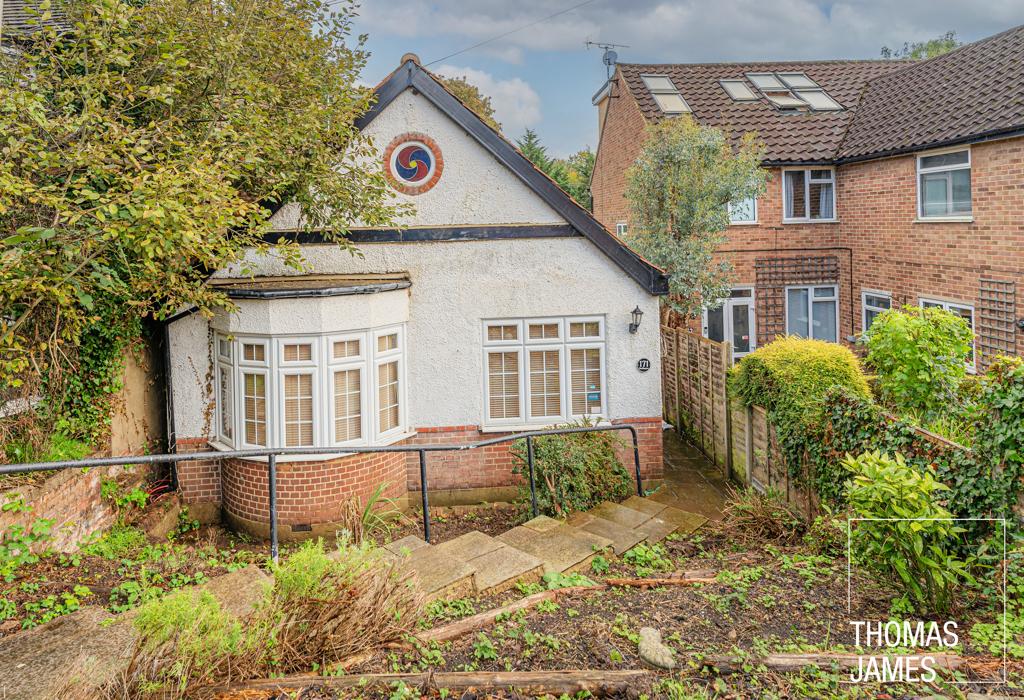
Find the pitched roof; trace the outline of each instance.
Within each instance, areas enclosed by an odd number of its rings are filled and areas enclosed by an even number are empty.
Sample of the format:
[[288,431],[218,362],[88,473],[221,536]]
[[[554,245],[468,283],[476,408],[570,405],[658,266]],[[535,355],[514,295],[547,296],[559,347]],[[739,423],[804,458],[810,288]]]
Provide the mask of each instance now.
[[932,59],[907,66],[899,71],[871,80],[837,154],[841,160],[854,160],[1001,135],[1024,129],[1024,24]]
[[[657,121],[665,117],[640,76],[653,74],[669,76],[700,123],[722,128],[737,137],[747,131],[755,131],[766,145],[766,163],[831,161],[839,147],[848,124],[856,112],[860,96],[868,81],[904,68],[905,62],[889,60],[865,61],[754,62],[750,63],[676,64],[619,64],[618,68],[631,95],[648,121]],[[804,73],[845,108],[839,111],[784,112],[763,99],[745,102],[732,100],[718,81],[725,79],[744,79],[744,74],[765,72]]]
[[378,101],[355,123],[362,130],[385,110],[390,103],[408,89],[414,89],[460,126],[498,161],[506,167],[540,198],[552,208],[581,235],[589,240],[627,274],[651,294],[667,294],[668,284],[664,272],[645,260],[609,231],[547,176],[538,169],[516,148],[499,133],[489,126],[441,84],[436,77],[413,60],[407,60],[374,88]]

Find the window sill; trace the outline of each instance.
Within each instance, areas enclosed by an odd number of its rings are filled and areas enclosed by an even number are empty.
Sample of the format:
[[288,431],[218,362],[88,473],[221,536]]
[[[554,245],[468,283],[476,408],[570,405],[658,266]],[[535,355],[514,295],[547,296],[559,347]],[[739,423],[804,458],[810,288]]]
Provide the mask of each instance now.
[[755,226],[759,225],[759,221],[737,221],[736,222],[730,221],[729,224],[730,227],[735,226]]
[[[345,451],[343,447],[331,446],[324,448],[324,453],[281,455],[277,455],[277,463],[298,462],[323,462],[358,454],[357,452]],[[413,430],[390,436],[380,443],[372,445],[354,445],[353,448],[360,447],[382,447],[398,443],[416,435],[416,431]],[[215,440],[211,440],[207,443],[213,451],[226,452],[247,449],[261,449],[253,448],[231,447]],[[267,463],[269,459],[265,456],[253,456],[243,458],[248,461]]]
[[[546,424],[525,424],[481,426],[480,432],[484,434],[497,433],[514,433],[553,429],[559,425],[563,425],[568,421],[564,421]],[[613,425],[610,421],[603,419],[593,425],[601,427],[605,427]]]
[[973,223],[974,219],[973,216],[964,216],[962,217],[920,217],[913,220],[913,223],[919,224],[936,223]]
[[832,219],[782,219],[782,225],[807,224],[830,224],[839,223],[839,219]]

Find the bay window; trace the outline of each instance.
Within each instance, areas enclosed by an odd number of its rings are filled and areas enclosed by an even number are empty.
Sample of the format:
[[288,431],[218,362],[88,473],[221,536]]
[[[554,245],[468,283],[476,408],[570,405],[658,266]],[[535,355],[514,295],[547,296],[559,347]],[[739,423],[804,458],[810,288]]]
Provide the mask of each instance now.
[[485,425],[553,424],[584,416],[598,416],[606,413],[606,399],[604,387],[604,320],[599,317],[581,318],[525,319],[487,321],[484,325]]
[[404,328],[399,326],[383,329],[299,337],[263,337],[216,335],[215,428],[218,442],[231,447],[330,447],[372,443],[406,434],[404,387]]
[[972,213],[971,190],[971,163],[969,150],[961,150],[917,157],[918,180],[918,214],[920,219],[969,218]]
[[783,195],[784,205],[783,222],[820,222],[836,221],[835,171],[830,168],[807,168],[805,169],[787,169],[783,171]]
[[838,337],[838,288],[834,285],[787,287],[785,308],[786,320],[786,334],[835,342]]

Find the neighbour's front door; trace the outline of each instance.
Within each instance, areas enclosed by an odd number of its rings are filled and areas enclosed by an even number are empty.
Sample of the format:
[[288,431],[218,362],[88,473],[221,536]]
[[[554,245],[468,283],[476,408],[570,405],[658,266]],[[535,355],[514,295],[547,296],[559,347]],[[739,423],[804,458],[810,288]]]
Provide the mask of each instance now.
[[756,348],[754,301],[754,293],[752,288],[736,288],[731,290],[730,297],[718,308],[706,310],[704,314],[703,334],[710,339],[720,342],[729,341],[732,345],[733,359],[739,359]]

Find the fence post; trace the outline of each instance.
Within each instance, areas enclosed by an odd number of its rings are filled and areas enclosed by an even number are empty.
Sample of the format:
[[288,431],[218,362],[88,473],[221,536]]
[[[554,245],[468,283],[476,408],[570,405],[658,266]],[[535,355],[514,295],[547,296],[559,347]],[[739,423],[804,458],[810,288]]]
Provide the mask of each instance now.
[[271,453],[268,457],[268,496],[270,515],[270,525],[271,555],[274,562],[278,564],[279,558],[278,533],[277,499],[276,478],[276,455]]
[[745,410],[746,436],[746,443],[745,458],[747,463],[745,481],[748,487],[752,486],[753,479],[752,475],[754,466],[754,447],[753,410],[752,406],[747,406]]
[[725,473],[727,481],[732,479],[734,466],[731,405],[729,400],[727,378],[727,371],[731,365],[732,351],[730,342],[724,342],[722,350],[722,398],[725,414],[725,446],[726,456]]
[[419,451],[419,460],[421,487],[421,498],[423,514],[424,539],[429,544],[431,539],[430,532],[429,503],[427,488],[426,465],[426,451],[421,449]]
[[535,482],[534,459],[534,453],[532,437],[526,437],[527,449],[527,456],[531,497],[532,514],[535,519],[538,515],[538,508]]

